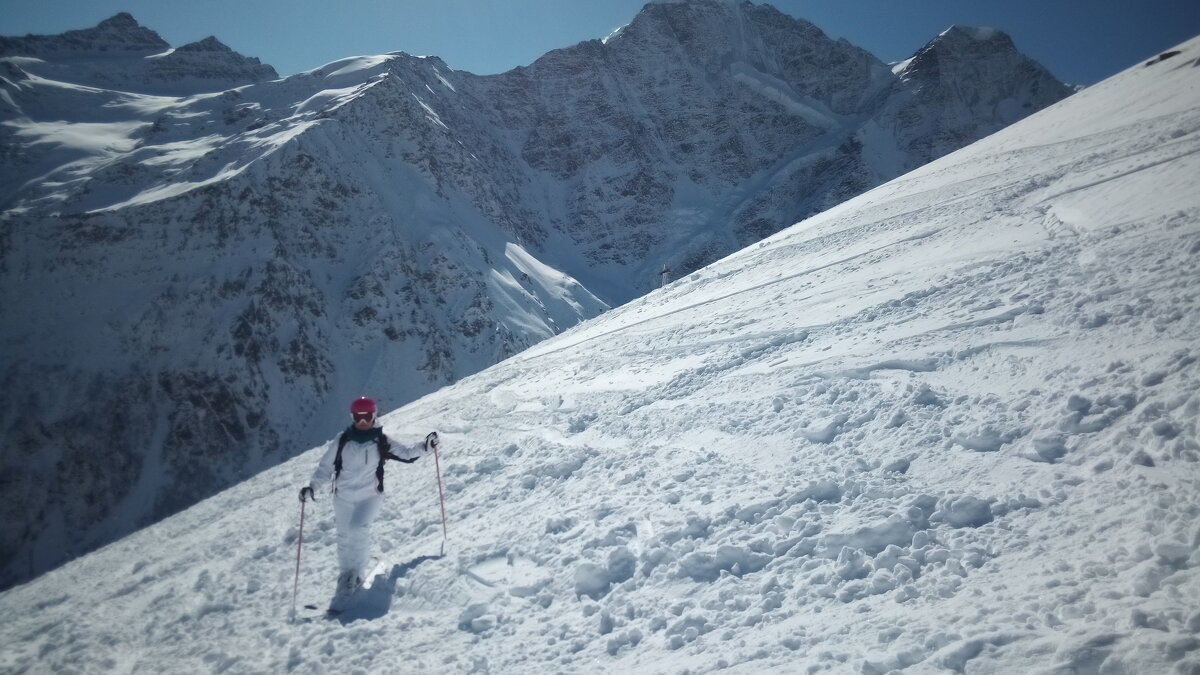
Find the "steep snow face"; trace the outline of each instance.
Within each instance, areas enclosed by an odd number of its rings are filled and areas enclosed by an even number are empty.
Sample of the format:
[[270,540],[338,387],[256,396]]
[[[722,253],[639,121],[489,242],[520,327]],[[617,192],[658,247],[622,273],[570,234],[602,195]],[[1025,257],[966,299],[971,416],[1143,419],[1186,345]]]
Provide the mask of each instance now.
[[[1200,250],[1200,97],[1194,84],[1200,41],[1191,41],[1172,57],[1124,72],[989,138],[899,178],[383,417],[386,432],[407,444],[438,428],[449,537],[444,558],[438,478],[431,458],[389,469],[387,504],[374,528],[376,575],[337,622],[305,609],[290,622],[299,538],[296,493],[327,446],[322,446],[154,526],[0,596],[0,665],[8,669],[251,672],[408,671],[419,672],[1039,672],[1164,673],[1196,670],[1200,598],[1200,280],[1193,263]],[[298,585],[299,604],[326,604],[337,570],[330,504],[308,503]],[[506,255],[532,277],[554,281],[514,247]]]
[[[122,16],[88,39],[26,38],[28,55],[0,57],[0,206],[0,339],[6,352],[22,356],[2,369],[4,468],[31,489],[3,515],[4,585],[177,510],[310,446],[345,418],[345,402],[365,392],[396,406],[479,370],[658,285],[664,266],[678,277],[913,166],[901,148],[942,127],[918,104],[888,125],[884,116],[915,96],[875,57],[767,6],[693,1],[647,8],[616,36],[549,53],[530,67],[487,78],[452,71],[438,59],[395,54],[345,59],[280,81],[212,39],[170,51]],[[987,82],[968,78],[951,85],[988,101]],[[117,30],[134,33],[127,52],[108,47]],[[982,103],[966,114],[990,115]]]

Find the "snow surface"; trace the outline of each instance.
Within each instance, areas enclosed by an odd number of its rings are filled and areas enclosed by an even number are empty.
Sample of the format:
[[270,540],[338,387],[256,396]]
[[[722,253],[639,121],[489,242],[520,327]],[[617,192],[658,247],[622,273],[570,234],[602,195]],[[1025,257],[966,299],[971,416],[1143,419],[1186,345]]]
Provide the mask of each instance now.
[[[983,141],[869,192],[384,417],[387,433],[411,443],[433,428],[440,430],[450,539],[444,557],[433,460],[389,469],[391,493],[374,533],[382,571],[337,622],[303,611],[291,621],[299,511],[295,493],[325,448],[320,447],[143,531],[0,595],[0,669],[15,672],[771,672],[1188,673],[1200,671],[1200,362],[1200,279],[1194,264],[1200,249],[1200,69],[1200,39],[1169,59],[1131,69]],[[326,499],[308,506],[299,589],[300,604],[327,602],[336,574],[331,508]]]

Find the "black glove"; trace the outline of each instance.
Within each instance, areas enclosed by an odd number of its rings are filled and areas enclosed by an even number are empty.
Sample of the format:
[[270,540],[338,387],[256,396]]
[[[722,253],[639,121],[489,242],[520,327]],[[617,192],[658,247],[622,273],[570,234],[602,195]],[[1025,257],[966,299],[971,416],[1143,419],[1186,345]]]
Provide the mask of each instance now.
[[406,463],[412,463],[417,461],[418,457],[408,458],[404,458],[400,457],[389,451],[384,454],[384,460],[392,460],[401,462]]
[[299,496],[299,500],[303,502],[307,501],[306,496],[314,501],[315,501],[315,492],[311,486],[306,486],[300,489]]
[[435,431],[428,433],[425,440],[426,446],[426,450],[431,448],[435,450],[438,449],[440,444],[437,432]]

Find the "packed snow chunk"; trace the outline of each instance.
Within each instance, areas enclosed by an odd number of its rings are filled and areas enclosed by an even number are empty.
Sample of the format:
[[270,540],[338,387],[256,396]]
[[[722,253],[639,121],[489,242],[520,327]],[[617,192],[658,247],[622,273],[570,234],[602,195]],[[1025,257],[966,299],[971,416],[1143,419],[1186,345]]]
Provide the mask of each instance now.
[[577,597],[586,596],[596,600],[607,594],[611,586],[609,571],[606,567],[588,562],[577,566],[574,577],[574,589]]
[[[943,667],[955,672],[965,672],[969,661],[981,655],[986,650],[998,648],[1028,637],[1028,634],[1012,633],[993,633],[966,639],[960,640],[941,650],[934,656],[934,662]],[[1064,672],[1080,672],[1074,668],[1067,668]]]
[[572,456],[567,456],[557,461],[544,464],[538,470],[532,473],[539,474],[545,477],[559,480],[568,478],[580,469],[595,453],[594,451],[578,451]]
[[[1125,633],[1106,632],[1095,633],[1090,636],[1069,636],[1059,647],[1054,657],[1055,662],[1050,665],[1054,672],[1094,672],[1098,673],[1121,672],[1133,672],[1119,665],[1123,649],[1118,644],[1129,636]],[[1177,670],[1182,673],[1187,671]]]
[[850,417],[844,414],[838,414],[832,418],[814,424],[800,431],[801,435],[810,442],[826,444],[831,443],[842,430],[843,427]]
[[942,408],[947,405],[942,398],[927,385],[922,385],[913,397],[911,402],[917,405]]
[[1076,412],[1080,412],[1086,415],[1090,410],[1093,404],[1088,398],[1077,394],[1073,394],[1068,397],[1066,406],[1069,411]]
[[685,537],[700,539],[707,538],[711,531],[712,522],[711,519],[701,517],[693,514],[688,516],[685,527],[682,533]]
[[[587,548],[592,548],[622,546],[637,538],[637,527],[634,523],[630,522],[608,530],[602,538],[592,540],[588,542]],[[607,513],[599,513],[596,517],[597,522],[601,520],[609,514]],[[597,511],[602,511],[605,509],[601,509]]]
[[787,501],[788,505],[800,504],[811,499],[815,502],[836,502],[842,499],[842,490],[839,485],[829,480],[815,481],[793,495]]
[[602,635],[607,635],[612,633],[615,628],[615,621],[610,611],[606,610],[600,611],[599,620],[598,633]]
[[739,577],[749,573],[757,572],[767,565],[773,558],[768,555],[756,553],[740,547],[729,545],[721,545],[715,555],[698,551],[687,554],[680,561],[679,576],[691,578],[699,582],[711,582],[718,579],[723,570]]
[[738,508],[730,508],[733,513],[733,517],[743,522],[751,524],[756,524],[762,521],[769,515],[773,515],[772,510],[777,508],[780,500],[771,500],[764,502],[750,505],[746,507]]
[[[879,660],[872,659],[864,660],[861,666],[861,675],[883,675],[900,671],[920,663],[925,660],[925,651],[916,647],[888,655]],[[884,642],[882,635],[879,642]]]
[[576,523],[575,519],[570,517],[560,517],[558,518],[551,518],[546,521],[545,533],[550,534],[560,534],[568,531],[575,527]]
[[671,625],[666,632],[668,649],[674,650],[681,648],[687,644],[696,640],[699,636],[711,631],[713,627],[705,616],[692,614],[687,616]]
[[979,527],[992,521],[994,516],[992,510],[991,503],[972,496],[964,496],[953,498],[946,498],[940,501],[937,509],[929,519],[933,522],[943,522],[954,528]]
[[862,550],[843,546],[838,554],[834,569],[835,574],[840,578],[847,581],[865,578],[871,573],[872,569],[867,557]]
[[643,638],[643,632],[637,628],[633,628],[628,630],[623,631],[614,637],[609,639],[607,643],[606,650],[610,656],[615,656],[625,646],[633,647],[639,644]]
[[1156,544],[1153,550],[1155,555],[1165,564],[1177,567],[1182,567],[1188,560],[1196,549],[1192,546],[1179,541],[1166,541]]
[[1094,401],[1080,395],[1071,395],[1066,403],[1067,415],[1059,422],[1059,430],[1071,434],[1094,433],[1108,428],[1119,418],[1133,409],[1137,404],[1137,398],[1133,393],[1115,395],[1106,395]]
[[626,546],[619,546],[610,552],[607,563],[609,581],[613,584],[619,584],[632,578],[636,569],[637,558]]
[[1018,437],[1022,435],[1022,431],[1001,431],[991,425],[983,425],[970,433],[961,435],[954,435],[953,441],[964,448],[978,452],[995,452]]
[[494,627],[497,621],[494,615],[489,614],[489,606],[485,603],[477,603],[468,606],[460,615],[458,621],[458,626],[460,630],[477,634],[486,632]]
[[663,543],[672,544],[682,539],[688,538],[693,539],[704,539],[710,536],[711,532],[712,523],[711,519],[701,517],[694,514],[688,514],[685,527],[671,529],[662,533],[659,538]]
[[492,457],[481,460],[477,463],[474,468],[475,473],[480,474],[487,474],[500,472],[505,467],[504,462],[498,458]]
[[1062,434],[1048,434],[1032,438],[1032,450],[1021,454],[1028,459],[1038,462],[1053,463],[1060,459],[1068,453],[1065,441],[1066,437]]
[[1158,420],[1151,424],[1151,429],[1154,434],[1167,440],[1171,440],[1175,438],[1179,435],[1179,428],[1168,420]]
[[884,550],[891,545],[903,546],[911,542],[916,530],[912,523],[898,515],[893,515],[883,522],[859,528],[848,534],[828,534],[824,541],[827,551],[840,550],[844,547],[862,550],[872,556]]
[[641,558],[642,562],[641,571],[642,576],[650,577],[655,568],[668,562],[673,559],[673,553],[668,547],[656,547],[643,552]]

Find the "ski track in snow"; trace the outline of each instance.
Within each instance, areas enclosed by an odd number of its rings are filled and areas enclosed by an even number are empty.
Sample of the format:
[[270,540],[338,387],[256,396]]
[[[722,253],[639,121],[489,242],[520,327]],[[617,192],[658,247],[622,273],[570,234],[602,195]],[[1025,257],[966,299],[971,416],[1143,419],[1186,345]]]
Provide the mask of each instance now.
[[[1200,247],[1200,105],[1194,84],[1200,42],[1172,60],[1127,72],[999,134],[864,195],[389,415],[384,426],[397,438],[440,430],[450,536],[447,555],[438,556],[442,535],[432,460],[390,468],[388,502],[373,532],[382,570],[338,621],[290,621],[299,489],[322,447],[165,521],[0,596],[0,665],[7,672],[821,672],[1200,672],[1200,447],[1196,436],[1200,411],[1200,280],[1194,266]],[[299,604],[327,602],[337,573],[331,506],[324,500],[308,505]]]

